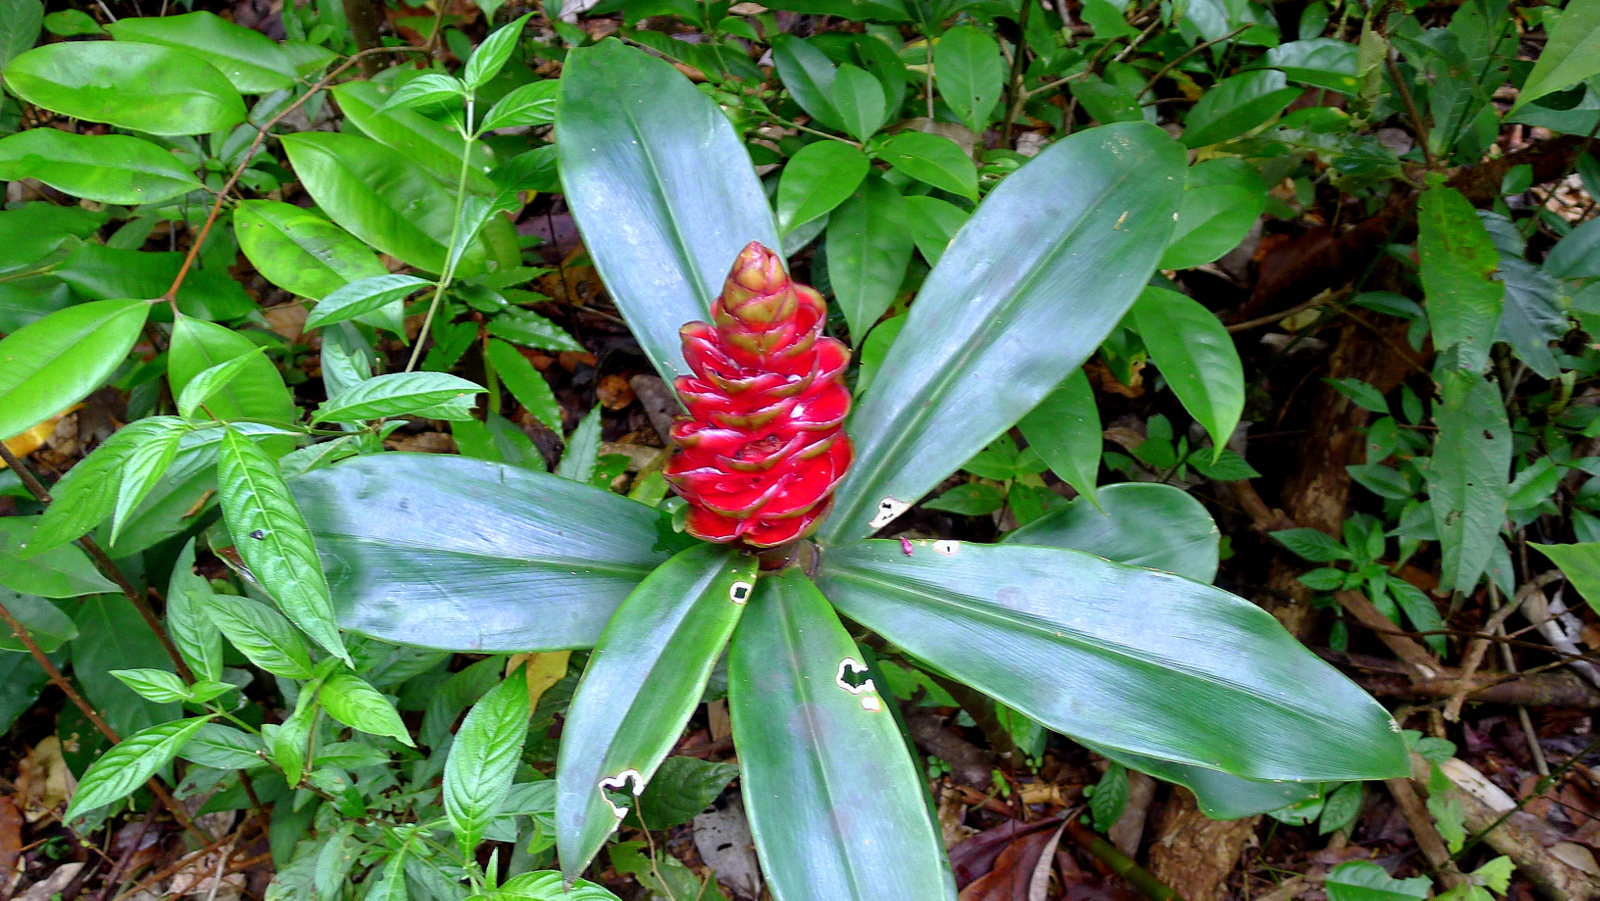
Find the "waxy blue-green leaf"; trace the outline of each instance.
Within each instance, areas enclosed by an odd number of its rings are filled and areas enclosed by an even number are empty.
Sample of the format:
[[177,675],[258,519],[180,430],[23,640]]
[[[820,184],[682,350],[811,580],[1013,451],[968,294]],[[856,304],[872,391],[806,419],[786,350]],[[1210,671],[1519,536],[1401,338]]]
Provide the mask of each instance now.
[[1194,792],[1199,808],[1205,815],[1214,819],[1233,819],[1265,813],[1316,796],[1321,786],[1317,783],[1246,780],[1215,770],[1129,753],[1089,742],[1082,742],[1086,747],[1125,766],[1186,787]]
[[1132,311],[1138,332],[1153,362],[1186,409],[1207,431],[1213,442],[1213,460],[1219,459],[1243,412],[1245,393],[1243,365],[1232,338],[1215,314],[1188,296],[1153,285],[1142,292]]
[[436,417],[455,419],[469,417],[476,394],[482,393],[484,389],[471,381],[442,372],[403,372],[376,376],[361,382],[331,397],[318,408],[312,421],[331,422],[361,422],[365,420],[425,412]]
[[1052,471],[1093,505],[1098,505],[1097,483],[1103,443],[1101,424],[1093,390],[1084,371],[1080,367],[1069,375],[1031,411],[1020,419],[1017,425],[1030,448],[1042,458]]
[[564,872],[571,879],[583,871],[629,808],[611,803],[606,792],[640,794],[673,747],[702,696],[712,671],[755,587],[756,559],[723,546],[702,544],[678,554],[643,581],[620,606],[603,632],[571,703],[563,729],[557,769],[557,845]]
[[1265,124],[1280,113],[1304,91],[1296,87],[1287,87],[1284,73],[1273,69],[1260,69],[1245,72],[1222,80],[1205,93],[1191,110],[1186,120],[1182,140],[1186,147],[1198,148],[1235,138]]
[[485,694],[469,711],[451,746],[445,765],[443,788],[447,816],[465,854],[470,855],[485,829],[499,812],[510,791],[526,738],[530,713],[528,680],[524,669],[518,668],[511,676]]
[[729,705],[742,775],[743,796],[764,875],[776,901],[880,901],[885,898],[954,901],[956,894],[942,843],[930,816],[922,775],[912,760],[886,701],[867,674],[862,655],[821,593],[797,568],[764,576],[735,633],[729,655]]
[[827,264],[829,280],[835,294],[835,300],[844,314],[853,340],[857,342],[891,305],[904,278],[915,241],[905,223],[907,215],[903,197],[880,175],[870,173],[852,196],[831,213],[827,227]]
[[115,21],[106,27],[117,41],[162,45],[192,54],[209,63],[222,73],[240,93],[260,94],[292,87],[297,76],[292,59],[284,48],[262,33],[230,22],[210,12],[198,11],[185,14],[160,17],[128,17]]
[[155,203],[202,188],[200,182],[172,153],[144,139],[123,135],[81,135],[53,128],[33,128],[0,139],[0,180],[10,181],[31,177],[73,196],[105,203],[136,205]]
[[1042,401],[1095,350],[1142,290],[1168,240],[1183,181],[1186,160],[1183,149],[1157,128],[1144,123],[1123,123],[1080,132],[1051,146],[1000,184],[959,232],[925,282],[901,334],[853,414],[847,429],[856,444],[856,459],[837,492],[835,510],[819,532],[823,542],[836,543],[864,535],[884,525]]
[[781,247],[772,214],[743,144],[719,107],[667,63],[610,39],[567,55],[557,107],[558,147],[563,187],[591,257],[650,361],[667,380],[686,372],[678,330],[685,322],[704,319],[738,253],[752,240],[774,249]]
[[1505,518],[1514,439],[1497,383],[1470,372],[1447,372],[1443,387],[1443,400],[1435,414],[1438,431],[1434,451],[1425,472],[1442,558],[1441,587],[1471,592],[1487,566]]
[[345,628],[396,643],[463,651],[554,650],[593,646],[610,616],[635,585],[683,544],[657,510],[578,482],[517,467],[447,456],[385,454],[354,458],[294,479],[291,484],[324,559],[341,623]]
[[211,720],[211,715],[163,723],[125,738],[93,763],[80,781],[62,819],[69,820],[87,811],[102,807],[128,796],[174,758],[186,742]]
[[67,545],[24,556],[23,552],[27,547],[42,518],[38,516],[0,516],[0,587],[24,594],[52,598],[67,598],[117,590],[117,586],[100,573],[86,553],[75,545]]
[[776,200],[779,229],[785,233],[834,209],[852,195],[870,170],[870,161],[859,149],[838,141],[820,140],[800,148],[785,166],[780,177]]
[[973,25],[962,25],[946,31],[934,46],[934,64],[939,94],[968,128],[981,135],[992,118],[1003,89],[1007,71],[999,44],[989,31]]
[[[428,272],[443,272],[454,224],[452,219],[455,205],[452,193],[399,151],[359,135],[318,132],[305,132],[282,136],[282,142],[297,175],[322,210],[345,229],[385,253]],[[466,255],[459,275],[468,276],[481,272],[485,263],[481,246]]]
[[950,138],[925,132],[905,131],[888,140],[877,152],[878,157],[902,173],[945,191],[976,201],[978,197],[977,171],[973,160]]
[[138,338],[150,306],[146,300],[101,300],[69,307],[28,324],[0,340],[0,440],[7,439],[62,411],[94,390],[120,366]]
[[1314,656],[1266,612],[1241,598],[1180,576],[1113,563],[1084,553],[1054,548],[920,541],[907,556],[897,541],[869,541],[826,551],[818,584],[839,609],[918,659],[986,693],[1054,730],[1116,749],[1260,780],[1321,781],[1391,778],[1409,772],[1407,751],[1387,711],[1337,671]]
[[337,658],[350,660],[337,630],[328,583],[324,576],[311,533],[272,457],[248,438],[230,427],[224,427],[217,463],[217,489],[223,515],[241,558],[253,577],[300,629]]
[[1106,486],[1098,491],[1099,509],[1082,497],[1004,536],[1005,543],[1054,547],[1086,552],[1117,562],[1171,572],[1205,583],[1214,580],[1220,557],[1220,531],[1203,505],[1185,491],[1167,484],[1127,482]]
[[208,62],[187,52],[147,43],[92,41],[54,43],[33,49],[12,61],[5,69],[6,88],[28,102],[63,115],[159,135],[195,135],[228,129],[245,121],[246,111],[241,96],[225,76]]
[[1242,159],[1223,157],[1198,163],[1189,169],[1173,235],[1159,263],[1160,269],[1186,269],[1214,261],[1240,245],[1264,210],[1267,199],[1266,186],[1258,172]]

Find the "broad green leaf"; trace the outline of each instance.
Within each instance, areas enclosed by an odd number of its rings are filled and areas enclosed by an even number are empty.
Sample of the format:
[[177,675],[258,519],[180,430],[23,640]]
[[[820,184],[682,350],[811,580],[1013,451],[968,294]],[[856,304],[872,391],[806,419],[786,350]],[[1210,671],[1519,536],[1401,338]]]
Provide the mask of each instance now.
[[499,100],[484,118],[479,129],[486,132],[502,128],[536,126],[549,124],[554,121],[556,99],[559,89],[559,80],[549,79],[523,85],[514,89]]
[[0,586],[19,593],[50,598],[67,598],[118,590],[117,586],[100,573],[86,553],[75,545],[65,545],[24,557],[23,553],[42,518],[37,516],[0,516]]
[[[0,599],[10,614],[20,622],[36,645],[47,654],[54,653],[67,643],[78,636],[78,627],[61,609],[47,599],[29,594],[20,594],[6,588],[0,588]],[[0,652],[27,653],[28,649],[16,635],[8,628],[0,631]],[[13,653],[0,653],[0,673],[4,672],[4,664]],[[4,692],[0,689],[0,708],[4,705]]]
[[461,80],[447,73],[434,71],[421,74],[401,84],[377,112],[386,113],[397,109],[430,107],[454,113],[459,110],[466,96],[467,89]]
[[308,315],[305,327],[311,329],[349,320],[374,312],[423,288],[432,286],[433,282],[413,276],[401,274],[376,274],[354,280],[326,295]]
[[488,325],[488,332],[509,342],[534,349],[585,352],[586,348],[553,322],[535,313],[517,308],[508,308],[495,315]]
[[56,43],[38,47],[12,60],[5,70],[6,88],[26,101],[67,116],[160,135],[195,135],[230,129],[246,120],[246,109],[238,92],[222,73],[206,61],[187,52],[146,43],[90,41]]
[[845,63],[837,68],[830,90],[831,98],[845,131],[860,141],[864,141],[882,126],[887,113],[884,89],[876,77],[862,68]]
[[1095,505],[1099,505],[1097,487],[1103,440],[1100,419],[1092,388],[1084,371],[1079,367],[1066,377],[1059,386],[1017,423],[1029,445],[1060,478]]
[[150,628],[125,596],[107,593],[85,597],[73,617],[79,634],[70,646],[73,673],[90,701],[118,734],[125,736],[182,716],[181,706],[175,703],[153,703],[142,698],[110,674],[112,670],[136,668],[174,670],[175,666]]
[[1559,545],[1537,544],[1532,545],[1553,562],[1591,606],[1600,609],[1600,543],[1577,543]]
[[926,280],[900,336],[852,415],[847,429],[856,444],[856,459],[837,492],[835,510],[819,534],[824,543],[837,543],[879,529],[1042,401],[1095,350],[1140,293],[1169,237],[1182,186],[1185,158],[1182,148],[1153,125],[1124,123],[1079,132],[1049,147],[998,186],[956,236]]
[[193,694],[179,677],[174,673],[159,669],[137,668],[139,669],[113,670],[109,673],[142,697],[157,703],[175,703],[191,698]]
[[796,103],[821,125],[837,130],[844,130],[844,120],[832,100],[832,88],[837,68],[824,52],[804,39],[787,33],[780,33],[771,40],[771,51],[774,65],[782,83]]
[[1086,552],[1117,562],[1171,572],[1207,584],[1215,578],[1220,556],[1220,532],[1204,505],[1183,490],[1165,484],[1128,482],[1103,487],[1098,493],[1099,509],[1082,497],[1004,536],[1007,544],[1054,547]]
[[113,546],[133,513],[156,486],[175,460],[183,438],[191,429],[188,424],[174,418],[164,416],[144,418],[121,431],[130,433],[131,444],[120,456],[121,478],[113,511],[111,537]]
[[551,650],[593,646],[614,609],[641,580],[680,546],[657,510],[581,483],[512,466],[444,456],[385,454],[350,459],[292,480],[293,487],[325,560],[341,624],[348,629],[400,644],[477,652]]
[[298,627],[334,656],[350,662],[338,632],[328,586],[311,533],[272,457],[248,438],[229,427],[224,427],[218,458],[218,494],[225,520],[240,556],[254,578]]
[[[31,48],[37,40],[45,17],[43,3],[39,0],[0,0],[0,69],[4,69],[8,63]],[[5,723],[0,723],[0,728],[9,728]]]
[[1558,242],[1546,258],[1542,266],[1545,273],[1558,278],[1569,279],[1587,278],[1600,275],[1600,220],[1591,219],[1579,225]]
[[[293,294],[313,299],[323,299],[351,283],[386,275],[387,271],[374,253],[350,234],[313,211],[282,202],[266,200],[247,200],[240,203],[235,212],[234,227],[242,251],[264,278]],[[310,322],[320,315],[313,309],[305,328],[317,327]]]
[[[23,653],[0,654],[0,729],[8,730],[18,717],[32,707],[48,682],[48,676],[31,655]],[[4,28],[4,22],[0,19],[0,28]]]
[[312,421],[357,423],[367,420],[423,412],[442,418],[468,418],[476,395],[483,392],[483,388],[463,378],[439,372],[410,372],[380,375],[361,382],[331,397],[319,407]]
[[288,52],[276,42],[259,32],[230,22],[210,12],[198,11],[185,14],[162,17],[125,17],[106,27],[117,41],[160,45],[193,54],[218,69],[241,94],[261,94],[291,87],[298,76]]
[[348,122],[354,125],[366,136],[396,150],[447,188],[453,189],[459,178],[463,152],[471,152],[471,161],[468,170],[468,187],[473,193],[493,195],[497,189],[487,175],[494,167],[494,155],[482,141],[467,143],[457,131],[414,110],[406,109],[389,109],[379,113],[394,88],[367,81],[350,81],[333,88],[332,92]]
[[128,299],[99,301],[68,307],[31,323],[0,340],[0,440],[17,435],[84,398],[119,367],[139,337],[150,307],[148,301]]
[[714,667],[755,588],[756,559],[723,546],[701,544],[674,557],[645,579],[620,606],[603,632],[570,705],[562,733],[557,772],[557,846],[564,871],[570,879],[583,871],[630,808],[611,802],[606,793],[640,795],[674,745],[701,698]]
[[945,191],[976,201],[978,197],[977,173],[972,159],[952,140],[944,136],[914,131],[904,131],[889,140],[876,152],[878,157],[902,173]]
[[1262,65],[1281,70],[1288,79],[1299,83],[1327,89],[1352,97],[1360,91],[1361,81],[1357,76],[1359,50],[1355,44],[1332,38],[1313,37],[1303,40],[1288,42],[1268,50],[1262,60]]
[[568,438],[557,467],[557,476],[580,482],[587,482],[595,471],[600,443],[600,420],[601,408],[598,404],[587,414]]
[[1486,368],[1496,326],[1502,313],[1505,285],[1491,278],[1499,267],[1500,257],[1487,230],[1471,204],[1460,192],[1446,185],[1441,176],[1430,176],[1428,187],[1420,199],[1418,208],[1419,232],[1417,241],[1420,275],[1436,348],[1441,352],[1456,347],[1461,369],[1480,373]]
[[557,432],[562,429],[562,415],[560,406],[544,376],[519,352],[509,344],[499,340],[489,340],[487,347],[487,356],[500,380],[522,406],[544,425]]
[[1520,258],[1502,255],[1500,259],[1500,276],[1505,290],[1504,305],[1495,337],[1509,343],[1519,359],[1542,378],[1556,379],[1562,370],[1550,347],[1552,342],[1560,340],[1572,327],[1558,299],[1559,291],[1557,282],[1548,273]]
[[471,901],[618,901],[617,896],[600,886],[580,879],[567,888],[561,873],[542,871],[519,875],[510,879],[496,890],[475,898]]
[[131,205],[155,203],[202,188],[200,182],[172,153],[148,141],[125,135],[81,135],[53,128],[34,128],[0,139],[0,180],[37,179],[67,194],[98,202]]
[[1280,113],[1304,91],[1297,87],[1287,87],[1284,73],[1276,70],[1262,69],[1249,71],[1224,79],[1208,90],[1189,112],[1181,139],[1186,147],[1196,148],[1218,143],[1243,135],[1266,123]]
[[1238,158],[1222,157],[1201,162],[1189,169],[1172,238],[1159,263],[1160,269],[1187,269],[1213,261],[1239,246],[1264,211],[1267,199],[1266,187],[1259,173],[1249,164]]
[[[304,132],[282,136],[282,143],[305,188],[329,217],[360,239],[410,265],[431,272],[443,272],[453,227],[454,198],[450,191],[397,150],[358,135],[322,132]],[[468,277],[484,270],[484,254],[479,246],[465,256],[459,275]]]
[[972,25],[964,25],[950,29],[940,36],[934,48],[934,64],[939,94],[968,128],[981,136],[993,116],[1007,77],[1006,66],[998,43],[989,31]]
[[1095,121],[1104,124],[1126,121],[1143,121],[1145,116],[1134,89],[1091,74],[1084,78],[1073,81],[1067,86],[1073,97]]
[[204,612],[238,650],[254,664],[269,673],[291,679],[310,679],[313,675],[312,663],[306,646],[299,634],[281,614],[265,605],[246,598],[223,594],[212,594],[203,604]]
[[470,855],[480,839],[484,829],[499,811],[510,790],[526,738],[530,713],[528,685],[524,669],[518,668],[512,675],[482,697],[468,713],[451,746],[444,770],[444,802],[451,827],[456,833],[464,853]]
[[[259,419],[282,423],[292,422],[296,417],[294,402],[277,369],[270,360],[259,354],[259,346],[240,332],[189,316],[179,315],[173,326],[168,365],[168,376],[173,394],[181,397],[188,384],[201,373],[219,364],[243,356],[252,358],[239,373],[207,400],[206,407],[210,414],[222,420]],[[288,450],[281,441],[273,445]]]
[[532,13],[525,13],[514,21],[494,31],[484,41],[469,57],[463,71],[463,79],[470,90],[476,90],[482,87],[497,75],[516,48],[523,29]]
[[179,415],[185,419],[193,419],[202,409],[206,402],[231,383],[249,365],[253,363],[263,349],[258,347],[254,352],[238,356],[212,366],[196,374],[184,387],[177,401]]
[[407,727],[389,701],[367,682],[354,674],[341,672],[334,674],[322,683],[318,698],[326,712],[334,719],[369,735],[391,737],[408,746],[414,746]]
[[187,741],[179,752],[180,756],[189,761],[218,769],[247,769],[265,764],[260,753],[265,751],[265,745],[258,737],[223,724],[212,722],[204,725]]
[[910,196],[905,198],[907,214],[907,227],[911,232],[918,249],[930,265],[936,265],[958,230],[970,217],[970,213],[949,202],[929,196]]
[[[185,254],[178,252],[157,252],[119,249],[90,241],[79,245],[53,273],[82,296],[99,300],[119,300],[125,298],[151,299],[162,297],[170,288],[182,266]],[[240,319],[259,313],[259,307],[238,281],[219,266],[208,268],[191,268],[177,294],[177,305],[183,314],[209,320],[226,321]]]
[[827,551],[819,584],[841,611],[912,655],[1057,731],[1121,750],[1260,780],[1325,781],[1388,778],[1409,772],[1407,753],[1391,717],[1353,683],[1309,652],[1264,610],[1227,592],[1175,575],[1113,563],[1088,554],[1054,548],[920,541],[907,556],[896,541],[869,541]]
[[684,756],[673,756],[661,762],[637,805],[641,821],[652,830],[662,830],[689,822],[713,803],[732,780],[738,776],[737,764],[710,761]]
[[1443,401],[1436,413],[1438,432],[1432,457],[1425,471],[1442,558],[1441,587],[1470,592],[1483,574],[1505,518],[1514,441],[1497,384],[1469,372],[1448,372],[1443,387]]
[[69,820],[87,811],[105,806],[126,797],[142,785],[161,768],[172,761],[186,742],[211,720],[210,715],[164,723],[127,737],[115,745],[90,767],[79,783],[62,819]]
[[910,232],[905,225],[907,215],[903,199],[897,190],[879,175],[869,174],[852,196],[831,213],[827,227],[827,268],[836,301],[844,313],[853,339],[858,341],[891,305],[904,278],[914,243]]
[[939,833],[932,822],[923,781],[884,697],[867,674],[862,655],[820,592],[797,568],[764,576],[735,633],[729,655],[729,704],[742,774],[743,794],[764,875],[776,901],[875,901],[879,899],[955,899],[956,893]]
[[781,247],[772,214],[743,144],[719,107],[667,63],[610,39],[567,55],[557,107],[557,127],[562,183],[588,252],[652,364],[668,380],[686,372],[678,329],[688,321],[704,319],[739,251],[752,240],[774,249]]
[[1233,819],[1265,813],[1314,797],[1318,793],[1319,783],[1246,780],[1215,770],[1129,753],[1088,742],[1084,745],[1101,755],[1149,775],[1185,786],[1195,793],[1200,811],[1214,819]]
[[[32,264],[61,247],[71,238],[87,239],[110,219],[105,212],[92,211],[76,206],[60,206],[44,201],[33,201],[0,211],[0,270],[8,271],[26,268],[33,268]],[[64,301],[56,307],[39,310],[37,315],[22,320],[15,326],[4,326],[9,330],[65,305]],[[2,296],[0,306],[16,303],[10,296]]]
[[1563,11],[1525,82],[1513,107],[1517,109],[1536,99],[1576,84],[1600,73],[1600,56],[1593,51],[1600,42],[1600,0],[1570,0]]
[[208,600],[213,594],[209,582],[193,571],[196,539],[190,538],[173,566],[166,593],[165,626],[180,654],[198,679],[220,680],[223,670],[222,634],[207,613]]
[[776,200],[779,229],[786,233],[801,225],[831,211],[852,195],[870,170],[870,162],[860,150],[842,142],[820,140],[802,147],[786,164],[780,177]]
[[1245,391],[1243,365],[1232,338],[1215,314],[1186,295],[1162,288],[1146,287],[1132,309],[1138,333],[1152,360],[1188,412],[1205,427],[1213,442],[1213,460],[1219,459],[1243,412]]
[[1420,901],[1428,896],[1432,886],[1427,876],[1419,876],[1406,879],[1392,879],[1382,867],[1367,861],[1349,861],[1339,865],[1329,872],[1325,884],[1329,901]]

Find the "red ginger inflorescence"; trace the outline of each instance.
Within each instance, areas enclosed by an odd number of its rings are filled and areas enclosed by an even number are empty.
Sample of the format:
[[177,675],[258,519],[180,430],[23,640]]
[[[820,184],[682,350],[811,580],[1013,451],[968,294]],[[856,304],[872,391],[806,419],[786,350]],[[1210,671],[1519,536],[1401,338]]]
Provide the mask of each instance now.
[[841,428],[852,401],[842,378],[851,353],[840,341],[821,335],[827,306],[817,290],[791,281],[778,254],[753,241],[742,250],[711,310],[714,323],[692,322],[681,328],[684,355],[693,375],[679,377],[674,385],[690,416],[680,417],[671,430],[677,448],[665,467],[665,477],[688,502],[687,532],[703,540],[720,543],[739,541],[754,547],[774,547],[808,535],[831,506],[832,492],[853,458],[852,444]]

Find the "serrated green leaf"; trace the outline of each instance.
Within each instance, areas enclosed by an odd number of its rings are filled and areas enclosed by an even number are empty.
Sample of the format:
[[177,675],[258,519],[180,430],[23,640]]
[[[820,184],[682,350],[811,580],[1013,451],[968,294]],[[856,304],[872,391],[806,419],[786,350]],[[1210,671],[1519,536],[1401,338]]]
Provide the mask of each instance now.
[[309,653],[299,634],[281,614],[259,603],[231,595],[213,594],[204,602],[204,612],[239,651],[255,665],[272,674],[295,679],[309,679],[314,675]]
[[451,746],[444,770],[444,801],[447,815],[464,853],[470,855],[476,847],[484,829],[498,812],[509,792],[526,737],[530,713],[528,685],[523,671],[520,667],[515,673],[486,694],[469,711]]
[[185,743],[199,731],[212,717],[206,716],[164,723],[125,738],[110,749],[90,767],[79,782],[63,819],[70,820],[83,813],[109,804],[129,795],[174,758]]
[[322,683],[319,693],[319,700],[326,712],[337,721],[370,735],[391,737],[408,746],[414,746],[408,730],[391,703],[366,681],[351,673],[335,673]]
[[[435,416],[440,405],[450,405],[452,412],[457,404],[466,403],[465,413],[469,416],[473,396],[485,390],[473,382],[446,373],[432,372],[412,372],[380,375],[359,383],[330,398],[319,407],[312,421],[333,422],[357,422],[394,416],[427,413]],[[465,418],[453,414],[446,418]]]
[[559,432],[563,423],[560,406],[543,375],[511,345],[499,340],[489,340],[486,352],[489,360],[504,385],[529,413],[552,430]]

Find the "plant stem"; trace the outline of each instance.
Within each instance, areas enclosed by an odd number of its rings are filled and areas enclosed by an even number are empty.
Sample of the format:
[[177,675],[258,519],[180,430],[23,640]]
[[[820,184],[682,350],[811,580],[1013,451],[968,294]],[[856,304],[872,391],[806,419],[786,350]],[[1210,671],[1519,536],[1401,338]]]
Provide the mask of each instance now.
[[[78,543],[88,554],[100,572],[116,584],[160,642],[164,650],[173,662],[179,675],[190,685],[195,681],[192,673],[161,624],[149,602],[130,582],[92,536],[86,534],[78,539]],[[50,504],[52,499],[48,491],[33,472],[4,445],[0,442],[0,458],[16,473],[25,486],[43,506]]]
[[442,301],[443,294],[452,281],[457,262],[462,254],[455,249],[461,239],[461,215],[465,197],[473,142],[478,136],[471,131],[475,108],[475,97],[467,96],[465,111],[465,122],[460,132],[463,138],[462,158],[458,176],[453,212],[452,228],[445,267],[438,281],[414,345],[412,353],[404,372],[414,371],[419,362],[434,320]]
[[1409,87],[1398,66],[1396,52],[1391,48],[1386,57],[1386,65],[1391,78],[1395,85],[1412,125],[1412,129],[1424,155],[1426,165],[1430,170],[1438,168],[1438,161],[1431,147],[1429,130],[1411,93]]
[[1007,111],[1005,115],[1002,131],[1004,146],[1010,148],[1013,130],[1026,97],[1023,91],[1024,72],[1027,43],[1026,29],[1030,11],[1036,0],[1023,0],[1022,9],[1017,20],[1019,32],[1019,38],[1013,51],[1010,81],[1007,90]]

